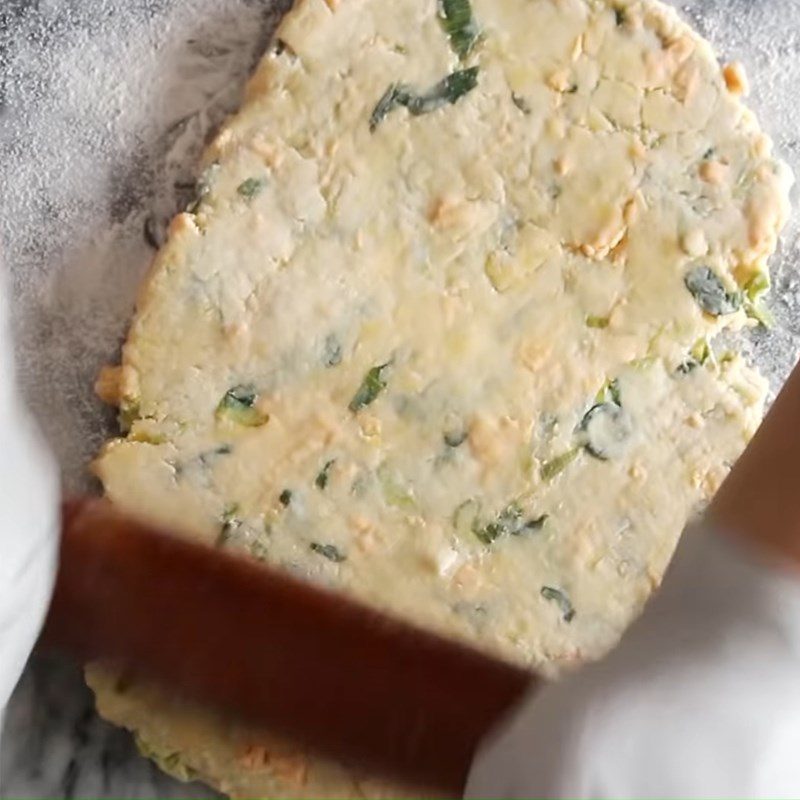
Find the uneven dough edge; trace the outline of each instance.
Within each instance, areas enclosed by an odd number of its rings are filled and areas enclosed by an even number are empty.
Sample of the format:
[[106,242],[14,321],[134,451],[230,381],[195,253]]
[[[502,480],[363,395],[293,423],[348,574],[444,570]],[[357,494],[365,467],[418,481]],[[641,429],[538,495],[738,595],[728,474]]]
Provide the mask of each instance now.
[[[249,741],[235,741],[223,756],[247,765],[248,774],[241,777],[241,784],[229,774],[221,778],[217,767],[198,758],[187,761],[178,758],[179,767],[172,771],[182,778],[194,775],[233,797],[252,796],[253,787],[271,792],[274,797],[295,796],[299,793],[322,797],[397,796],[397,789],[359,781],[336,765],[323,765],[315,786],[297,784],[304,775],[304,760],[278,739],[264,738],[267,743],[263,750],[254,749]],[[150,687],[138,686],[127,689],[123,700],[114,690],[117,678],[113,673],[91,666],[87,672],[87,680],[96,693],[100,713],[111,721],[144,733],[149,746],[162,752],[156,757],[160,764],[169,771],[170,744],[160,731],[157,717],[160,713],[186,715],[189,740],[201,751],[203,735],[214,736],[216,720],[210,720],[202,713],[195,717],[194,712],[176,708],[171,700]],[[154,260],[140,291],[131,330],[134,337],[140,321],[146,313],[159,277],[181,253],[185,241],[198,235],[192,215],[179,214],[172,223],[168,241]],[[227,124],[209,147],[203,160],[207,166],[237,146],[237,125],[257,108],[262,91],[268,84],[273,66],[265,56],[249,83],[245,101],[236,117]],[[655,3],[645,3],[662,29],[688,36],[705,51],[712,53],[710,46],[679,18],[674,10]],[[279,26],[276,36],[289,27],[334,12],[323,0],[298,0]],[[126,345],[116,395],[118,402],[136,394],[136,374],[126,360]],[[782,196],[776,198],[780,206],[772,221],[773,228],[767,235],[763,260],[767,259],[788,212],[787,199]],[[760,400],[752,408],[746,424],[751,433],[760,412]],[[762,134],[765,152],[771,152],[769,138]],[[750,111],[742,105],[744,116],[755,122]]]

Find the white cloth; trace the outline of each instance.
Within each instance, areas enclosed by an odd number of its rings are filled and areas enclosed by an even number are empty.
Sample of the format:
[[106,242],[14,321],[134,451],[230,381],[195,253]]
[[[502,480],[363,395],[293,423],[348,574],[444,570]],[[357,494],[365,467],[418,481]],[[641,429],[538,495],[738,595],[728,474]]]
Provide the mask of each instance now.
[[472,769],[466,793],[468,798],[511,798],[800,797],[800,569],[795,575],[766,560],[748,544],[706,529],[688,529],[659,592],[608,658],[584,669],[528,699],[482,747]]
[[0,269],[0,715],[18,679],[40,629],[49,600],[55,573],[58,538],[58,511],[59,483],[56,468],[18,393],[14,376],[5,284]]

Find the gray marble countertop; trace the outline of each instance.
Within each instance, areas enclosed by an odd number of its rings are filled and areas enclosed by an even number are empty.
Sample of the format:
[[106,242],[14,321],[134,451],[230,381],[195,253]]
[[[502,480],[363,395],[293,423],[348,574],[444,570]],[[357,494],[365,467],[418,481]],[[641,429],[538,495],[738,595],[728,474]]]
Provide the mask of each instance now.
[[[179,186],[189,179],[204,137],[237,102],[239,88],[275,21],[275,3],[265,0],[0,0],[0,187],[0,238],[14,281],[15,332],[25,394],[63,468],[65,484],[70,491],[88,488],[85,467],[111,429],[111,417],[91,395],[98,367],[115,356],[149,252],[141,234],[146,217],[166,218],[179,200]],[[139,755],[130,735],[99,720],[78,668],[48,655],[33,658],[11,702],[0,744],[0,796],[11,798],[127,797],[132,798],[213,797],[204,786],[176,784]],[[783,157],[800,176],[800,6],[796,0],[688,0],[679,9],[724,57],[743,60],[754,86],[750,102]],[[800,341],[800,227],[795,213],[773,264],[775,329],[753,335],[749,354],[777,386],[796,358]],[[138,103],[150,109],[157,123],[137,117]]]
[[85,685],[79,667],[52,656],[35,656],[31,661],[10,705],[2,738],[2,759],[0,770],[3,798],[211,798],[217,796],[202,784],[181,784],[169,778],[153,764],[139,755],[132,737],[128,732],[105,723],[94,711],[91,693]]

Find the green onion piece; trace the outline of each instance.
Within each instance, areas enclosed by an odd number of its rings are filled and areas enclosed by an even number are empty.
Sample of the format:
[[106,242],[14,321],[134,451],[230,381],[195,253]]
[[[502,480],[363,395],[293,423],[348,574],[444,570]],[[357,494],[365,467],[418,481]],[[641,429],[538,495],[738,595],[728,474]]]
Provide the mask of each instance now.
[[370,132],[374,132],[377,127],[390,112],[396,108],[405,104],[403,98],[407,95],[407,91],[401,84],[390,84],[374,108],[370,117],[369,124]]
[[220,519],[221,523],[221,527],[215,543],[218,547],[224,546],[232,537],[235,532],[242,524],[241,520],[237,517],[239,510],[239,506],[236,502],[226,506],[223,511]]
[[701,338],[694,344],[689,353],[689,357],[677,367],[678,374],[688,374],[706,363],[712,356],[711,348],[706,338]]
[[481,509],[481,505],[479,501],[474,499],[468,499],[460,504],[453,513],[452,521],[453,527],[458,534],[464,537],[473,532],[476,526],[476,521]]
[[568,623],[574,619],[576,612],[569,598],[562,590],[548,586],[542,586],[540,593],[547,600],[557,604],[562,614],[562,619]]
[[374,402],[378,396],[387,387],[387,382],[385,378],[385,374],[389,367],[390,361],[381,365],[371,368],[366,374],[359,388],[348,405],[350,411],[355,413]]
[[578,456],[580,452],[580,448],[574,448],[559,455],[547,462],[541,467],[540,474],[543,480],[548,481],[553,479],[571,464]]
[[237,188],[238,194],[246,199],[251,200],[263,191],[267,184],[266,180],[262,178],[251,177],[242,182]]
[[529,115],[532,110],[529,104],[525,99],[525,98],[513,92],[511,94],[512,101],[517,108],[525,115]]
[[522,510],[517,503],[511,503],[501,512],[495,520],[483,526],[473,524],[473,531],[475,535],[482,543],[489,545],[502,536],[508,535],[517,536],[540,530],[546,522],[548,515],[525,519]]
[[423,94],[404,84],[391,84],[376,105],[370,117],[369,124],[370,131],[373,133],[382,120],[396,108],[405,107],[414,116],[425,114],[446,106],[454,104],[462,97],[477,86],[478,78],[478,67],[472,67],[453,72]]
[[450,430],[444,432],[443,439],[446,446],[452,448],[456,448],[463,444],[469,436],[466,431],[462,429]]
[[768,308],[762,303],[761,298],[770,288],[770,279],[768,273],[762,272],[753,276],[744,287],[744,309],[747,316],[753,319],[766,328],[771,328],[774,324],[774,319]]
[[323,355],[322,359],[323,363],[326,367],[333,367],[339,365],[342,361],[343,356],[342,347],[337,337],[333,334],[329,334],[325,340],[323,348]]
[[621,392],[619,384],[619,380],[616,378],[612,380],[607,380],[595,396],[595,404],[611,402],[621,406]]
[[462,60],[471,52],[479,37],[479,30],[474,18],[469,0],[439,0],[439,16],[444,30],[448,37],[452,49]]
[[585,318],[585,323],[587,327],[595,329],[603,329],[607,328],[610,322],[610,318],[608,317],[590,315]]
[[699,266],[689,271],[684,278],[685,285],[695,299],[697,303],[704,312],[716,317],[733,313],[741,307],[742,303],[741,293],[737,291],[728,291],[719,277],[709,267]]
[[405,485],[391,469],[388,464],[384,463],[377,469],[377,474],[385,502],[392,507],[407,511],[413,511],[417,509],[417,504],[412,489]]
[[602,402],[594,405],[586,412],[579,426],[579,431],[585,448],[589,454],[598,459],[606,461],[618,457],[622,452],[632,432],[632,423],[630,418],[623,408],[616,402]]
[[340,563],[346,560],[346,556],[340,552],[336,546],[331,544],[321,544],[316,542],[312,542],[309,547],[314,552],[322,556],[335,563]]
[[316,477],[314,482],[317,488],[321,490],[325,490],[329,481],[330,471],[335,463],[335,459],[327,461]]
[[240,425],[248,427],[257,427],[265,424],[269,420],[269,416],[255,407],[258,396],[252,385],[238,385],[227,391],[216,408],[216,417],[220,420],[228,420]]
[[184,763],[182,754],[175,752],[169,752],[165,753],[156,746],[144,739],[140,734],[136,733],[134,739],[137,749],[142,756],[151,760],[163,771],[180,781],[187,782],[195,780],[199,775],[193,768]]

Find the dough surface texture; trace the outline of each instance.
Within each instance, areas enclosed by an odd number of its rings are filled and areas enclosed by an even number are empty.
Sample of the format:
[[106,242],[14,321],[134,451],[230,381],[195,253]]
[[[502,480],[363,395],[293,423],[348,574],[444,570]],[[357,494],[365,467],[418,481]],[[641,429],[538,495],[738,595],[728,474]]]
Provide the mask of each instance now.
[[[709,46],[662,3],[617,0],[348,0],[297,0],[249,84],[246,103],[208,148],[195,204],[176,218],[141,293],[120,366],[103,371],[98,389],[119,408],[125,436],[107,444],[94,466],[111,501],[223,548],[237,550],[514,661],[553,673],[608,651],[657,585],[686,520],[714,491],[760,421],[766,382],[735,353],[708,346],[715,334],[764,321],[769,258],[787,214],[790,177],[741,99],[747,81],[737,64],[721,67]],[[305,754],[275,736],[225,725],[213,715],[92,664],[87,671],[102,715],[135,731],[144,752],[178,777],[198,777],[234,797],[378,797],[402,792]]]

